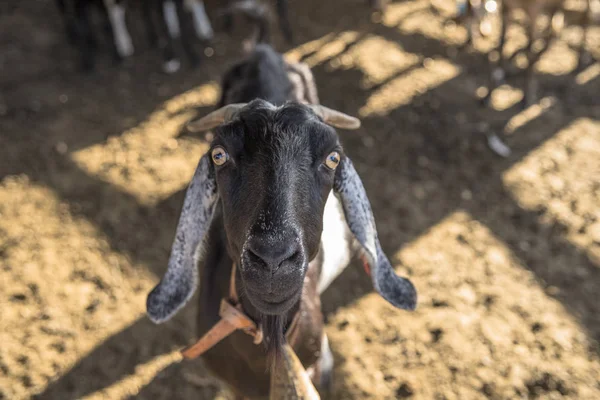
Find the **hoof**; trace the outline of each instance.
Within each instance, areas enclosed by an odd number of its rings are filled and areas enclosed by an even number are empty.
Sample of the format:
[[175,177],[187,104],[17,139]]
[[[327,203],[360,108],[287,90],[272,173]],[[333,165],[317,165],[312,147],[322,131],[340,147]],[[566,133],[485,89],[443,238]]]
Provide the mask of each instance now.
[[181,66],[180,60],[176,59],[171,59],[163,64],[163,71],[167,74],[172,74],[180,70]]
[[491,150],[498,155],[505,158],[511,156],[511,150],[495,133],[487,138],[488,145]]

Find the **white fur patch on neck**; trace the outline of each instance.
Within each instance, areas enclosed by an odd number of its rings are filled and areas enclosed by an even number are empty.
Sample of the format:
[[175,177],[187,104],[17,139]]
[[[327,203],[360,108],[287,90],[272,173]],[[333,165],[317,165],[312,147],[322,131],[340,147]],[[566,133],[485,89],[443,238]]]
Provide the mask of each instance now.
[[120,56],[125,57],[130,56],[134,53],[134,49],[131,37],[128,31],[125,20],[125,9],[122,4],[117,4],[112,0],[105,0],[105,5],[107,9],[109,20],[113,29],[115,45]]
[[321,273],[318,284],[318,289],[319,293],[323,293],[327,288],[341,273],[350,263],[352,251],[352,244],[341,204],[332,191],[329,196],[324,209],[323,228],[321,239],[323,258]]

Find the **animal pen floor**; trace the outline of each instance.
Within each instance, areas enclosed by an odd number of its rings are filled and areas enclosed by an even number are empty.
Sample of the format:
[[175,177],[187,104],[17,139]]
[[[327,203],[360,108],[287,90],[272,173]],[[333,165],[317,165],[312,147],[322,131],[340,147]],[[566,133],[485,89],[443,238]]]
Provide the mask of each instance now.
[[[462,27],[442,26],[443,17],[431,12],[427,0],[394,2],[383,16],[371,15],[363,0],[291,1],[298,46],[287,52],[290,59],[304,59],[313,68],[323,104],[362,117],[363,127],[357,132],[340,132],[346,151],[352,157],[370,195],[384,247],[400,273],[410,276],[421,294],[415,314],[395,310],[374,294],[360,264],[351,265],[324,295],[328,334],[336,360],[334,399],[394,399],[555,398],[600,399],[600,65],[573,74],[578,28],[568,28],[539,65],[541,103],[522,113],[517,109],[519,77],[498,91],[491,109],[480,108],[474,92],[486,82],[488,40],[479,42],[476,50],[455,51],[465,36]],[[148,48],[140,26],[133,32],[138,53],[122,67],[114,67],[105,51],[93,75],[76,74],[76,54],[65,44],[61,23],[52,0],[24,1],[1,4],[0,28],[0,398],[80,399],[199,399],[230,398],[230,394],[204,372],[200,362],[181,362],[177,350],[195,339],[193,302],[171,322],[156,327],[144,315],[145,297],[165,269],[184,189],[200,156],[207,148],[207,137],[182,132],[184,122],[211,109],[217,98],[220,73],[239,56],[239,45],[220,34],[213,54],[201,67],[166,76],[160,73],[159,53]],[[486,133],[502,134],[514,153],[503,160],[486,146]],[[599,60],[600,29],[594,28],[588,43]],[[524,43],[521,29],[510,29],[509,49]],[[452,9],[452,2],[442,1],[443,13]]]

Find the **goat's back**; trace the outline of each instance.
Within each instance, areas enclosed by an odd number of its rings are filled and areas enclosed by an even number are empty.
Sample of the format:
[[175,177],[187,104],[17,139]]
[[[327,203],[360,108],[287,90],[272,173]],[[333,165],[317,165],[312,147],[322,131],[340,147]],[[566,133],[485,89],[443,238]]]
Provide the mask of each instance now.
[[287,67],[282,55],[276,52],[269,44],[258,44],[248,58],[232,67],[224,76],[222,84],[223,91],[219,107],[227,104],[238,103],[247,103],[255,99],[263,99],[275,105],[281,105],[290,99],[293,89],[287,71]]

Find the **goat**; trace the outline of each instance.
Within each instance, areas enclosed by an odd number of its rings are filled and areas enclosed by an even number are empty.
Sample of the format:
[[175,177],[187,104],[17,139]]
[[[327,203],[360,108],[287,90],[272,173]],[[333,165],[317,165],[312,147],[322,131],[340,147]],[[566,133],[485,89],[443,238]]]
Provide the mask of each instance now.
[[[162,48],[164,61],[163,70],[168,73],[176,72],[180,66],[180,60],[175,56],[174,39],[180,38],[183,47],[192,64],[197,64],[199,59],[188,40],[191,34],[184,16],[184,9],[192,14],[196,36],[202,40],[210,40],[213,36],[212,27],[204,9],[203,0],[141,0],[141,6],[146,30],[150,44],[154,47]],[[82,58],[82,68],[89,71],[94,67],[95,42],[90,19],[90,11],[92,7],[98,8],[103,18],[104,31],[112,45],[115,60],[119,61],[126,57],[131,56],[134,52],[134,46],[125,21],[125,14],[131,0],[55,0],[63,18],[69,42],[77,46]],[[161,33],[157,35],[157,27]]]
[[219,319],[219,303],[233,287],[244,312],[263,328],[265,348],[255,345],[250,337],[240,332],[233,333],[202,355],[205,364],[212,373],[230,385],[237,395],[252,398],[266,396],[269,391],[269,357],[277,357],[291,322],[295,320],[296,340],[290,342],[303,365],[312,372],[313,382],[324,391],[331,388],[333,359],[323,327],[320,295],[343,270],[357,250],[361,253],[375,289],[385,299],[398,308],[413,310],[416,306],[416,289],[409,280],[396,275],[380,245],[371,208],[363,185],[349,157],[343,153],[335,127],[355,130],[361,123],[357,119],[319,105],[300,103],[296,95],[311,90],[296,90],[288,76],[291,67],[270,45],[260,42],[246,60],[238,64],[226,73],[222,83],[223,91],[218,109],[189,125],[192,131],[215,130],[210,152],[202,156],[186,193],[165,275],[147,297],[147,314],[154,323],[162,323],[172,318],[189,300],[199,285],[198,334],[203,336]]
[[[148,38],[152,46],[161,48],[163,59],[163,72],[170,74],[180,70],[181,63],[175,52],[175,39],[179,39],[188,59],[193,66],[197,65],[200,59],[194,50],[190,38],[194,35],[185,16],[186,11],[191,13],[195,34],[199,39],[205,41],[213,38],[213,30],[205,11],[203,0],[142,0],[142,10]],[[159,33],[156,32],[157,26]]]
[[[500,35],[499,42],[495,52],[498,56],[497,67],[491,69],[490,84],[487,95],[482,99],[485,105],[489,103],[492,93],[504,79],[505,75],[504,66],[504,47],[506,39],[506,29],[510,14],[513,10],[522,9],[527,14],[528,24],[526,31],[527,35],[527,43],[524,49],[527,59],[527,65],[525,70],[524,96],[520,106],[524,108],[533,104],[536,98],[536,82],[534,74],[534,65],[548,49],[554,36],[553,26],[555,21],[559,21],[562,26],[562,21],[559,17],[564,4],[564,0],[504,0],[501,2]],[[585,45],[590,17],[590,0],[585,0],[586,7],[583,18],[582,24],[583,36],[578,49],[578,69],[588,62],[588,56],[585,51]],[[536,21],[543,12],[548,12],[550,21],[542,49],[536,53],[533,52],[533,44],[536,38]],[[516,51],[507,61],[513,60],[522,51]]]
[[[276,0],[276,8],[279,26],[284,38],[288,44],[292,44],[294,40],[289,17],[289,9],[287,0]],[[229,5],[224,13],[224,23],[226,31],[231,31],[233,28],[233,17],[232,10],[245,8],[248,12],[252,13],[251,9],[257,5],[254,0],[229,0]]]
[[103,30],[111,46],[113,57],[117,62],[133,53],[132,41],[125,23],[125,9],[121,0],[55,0],[64,22],[68,41],[79,49],[81,60],[81,68],[85,71],[91,71],[94,66],[95,50],[97,46],[95,37],[92,30],[90,13],[93,7],[100,11],[103,22]]
[[[289,9],[288,0],[276,0],[275,3],[279,27],[285,40],[286,40],[288,44],[294,44],[294,36],[289,17]],[[381,11],[385,8],[386,2],[385,0],[368,0],[368,3],[372,9]],[[225,25],[227,30],[231,30],[233,25],[233,20],[232,15],[228,13],[225,16]],[[230,0],[230,6],[237,7],[236,3],[244,3],[248,0]],[[254,0],[249,0],[248,3],[254,3]]]

